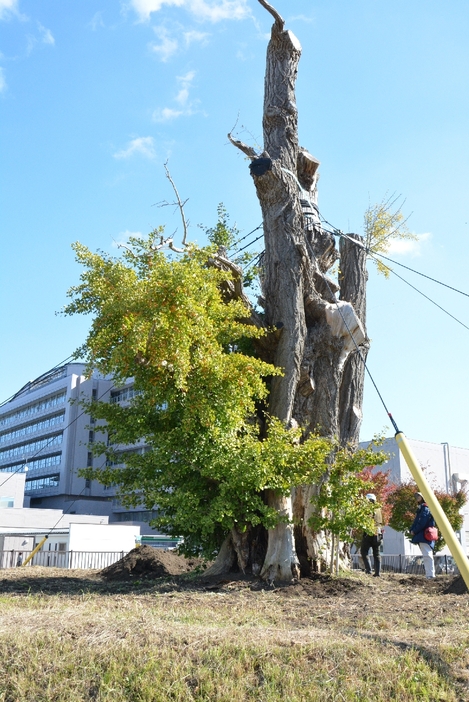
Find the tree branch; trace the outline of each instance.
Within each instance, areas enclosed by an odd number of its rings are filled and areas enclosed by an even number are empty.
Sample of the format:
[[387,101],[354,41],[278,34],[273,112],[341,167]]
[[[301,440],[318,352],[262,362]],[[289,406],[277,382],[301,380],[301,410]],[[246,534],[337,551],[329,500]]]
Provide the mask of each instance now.
[[252,160],[253,160],[259,157],[255,150],[251,147],[245,144],[241,141],[233,138],[230,131],[227,136],[231,143],[248,156]]
[[276,10],[265,0],[258,0],[258,1],[274,18],[277,24],[281,25],[282,30],[285,22],[284,20]]
[[[178,191],[172,178],[169,170],[167,166],[167,160],[164,165],[166,176],[170,182],[175,193],[177,201],[176,203],[179,209],[181,216],[183,227],[183,232],[182,246],[185,247],[187,238],[187,225],[184,210],[184,206],[188,200],[186,199],[183,203],[181,200]],[[179,253],[183,253],[184,249],[178,249],[173,246],[172,240],[168,240],[168,244],[171,249]]]

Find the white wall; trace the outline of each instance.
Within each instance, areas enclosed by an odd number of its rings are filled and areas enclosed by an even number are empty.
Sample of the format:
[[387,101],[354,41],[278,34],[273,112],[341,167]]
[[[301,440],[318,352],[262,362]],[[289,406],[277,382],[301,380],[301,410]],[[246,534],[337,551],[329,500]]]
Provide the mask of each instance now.
[[137,538],[140,534],[140,527],[136,526],[122,525],[95,525],[71,523],[70,527],[69,550],[74,551],[113,552],[122,551],[126,554],[135,547]]
[[14,508],[22,508],[24,499],[25,473],[0,472],[0,497],[13,497]]
[[9,509],[1,510],[0,533],[10,533],[16,531],[41,532],[47,533],[47,530],[55,528],[68,528],[71,522],[89,524],[108,524],[108,516],[90,515],[79,515],[63,514],[62,510],[56,510],[33,508],[22,509],[18,508]]

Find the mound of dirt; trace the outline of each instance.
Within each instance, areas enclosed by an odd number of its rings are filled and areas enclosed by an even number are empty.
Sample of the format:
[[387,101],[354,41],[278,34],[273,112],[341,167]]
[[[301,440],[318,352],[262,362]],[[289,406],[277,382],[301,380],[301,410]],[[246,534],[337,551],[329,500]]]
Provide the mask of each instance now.
[[444,594],[454,594],[459,595],[468,593],[468,589],[464,580],[461,575],[453,579],[448,587],[444,590]]
[[120,560],[102,570],[99,574],[106,580],[126,580],[132,578],[142,578],[149,579],[180,575],[192,571],[202,563],[197,559],[187,559],[173,551],[166,550],[144,545],[135,548]]

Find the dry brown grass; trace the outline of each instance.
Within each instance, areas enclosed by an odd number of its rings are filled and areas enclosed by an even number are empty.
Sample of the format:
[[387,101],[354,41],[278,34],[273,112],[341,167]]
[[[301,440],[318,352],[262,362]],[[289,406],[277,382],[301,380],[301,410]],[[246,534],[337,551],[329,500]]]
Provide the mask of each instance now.
[[147,581],[105,582],[96,572],[66,571],[34,568],[0,572],[0,702],[82,700],[147,702],[177,700],[292,702],[351,700],[371,700],[375,702],[426,700],[469,701],[469,595],[443,594],[451,579],[442,576],[432,583],[418,576],[388,575],[376,580],[357,573],[337,580],[322,578],[282,588],[260,589],[256,581],[230,578],[207,582],[184,576]]

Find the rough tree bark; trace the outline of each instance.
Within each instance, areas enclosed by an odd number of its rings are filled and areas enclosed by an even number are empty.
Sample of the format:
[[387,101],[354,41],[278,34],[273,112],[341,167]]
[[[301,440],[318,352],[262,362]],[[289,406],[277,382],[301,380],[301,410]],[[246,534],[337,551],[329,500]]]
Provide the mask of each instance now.
[[[315,430],[326,436],[337,437],[343,443],[357,444],[360,429],[364,374],[363,360],[368,350],[365,323],[366,251],[348,239],[341,240],[339,252],[333,236],[322,229],[317,208],[318,161],[298,143],[298,116],[294,89],[302,46],[292,32],[284,29],[284,20],[266,0],[257,0],[275,18],[267,51],[263,119],[264,150],[261,154],[229,134],[230,141],[251,159],[250,169],[262,211],[265,242],[261,279],[265,325],[279,330],[261,350],[265,358],[284,369],[284,376],[273,378],[268,412],[290,425],[296,424],[305,428],[305,435]],[[329,557],[327,542],[322,534],[314,534],[308,525],[315,486],[300,486],[295,489],[291,500],[267,491],[266,498],[269,504],[291,519],[295,525],[282,523],[268,533],[267,549],[260,576],[268,580],[287,581],[298,575],[298,563],[305,575]],[[339,258],[340,285],[326,275]]]

